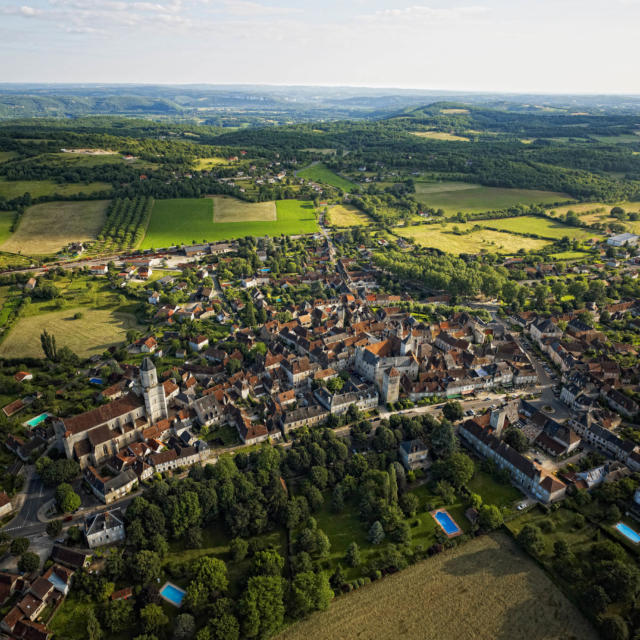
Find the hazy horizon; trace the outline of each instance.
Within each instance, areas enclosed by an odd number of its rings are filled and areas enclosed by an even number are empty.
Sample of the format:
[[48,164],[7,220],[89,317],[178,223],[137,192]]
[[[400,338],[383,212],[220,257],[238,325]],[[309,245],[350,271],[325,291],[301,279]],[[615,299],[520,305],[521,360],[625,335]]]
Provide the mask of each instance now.
[[587,95],[640,95],[640,80],[636,72],[635,25],[640,24],[640,0],[541,0],[535,3],[482,0],[462,2],[399,0],[355,0],[349,3],[328,0],[319,5],[303,0],[155,0],[3,0],[0,10],[0,54],[5,62],[0,82],[103,84],[193,84],[343,87],[485,93]]

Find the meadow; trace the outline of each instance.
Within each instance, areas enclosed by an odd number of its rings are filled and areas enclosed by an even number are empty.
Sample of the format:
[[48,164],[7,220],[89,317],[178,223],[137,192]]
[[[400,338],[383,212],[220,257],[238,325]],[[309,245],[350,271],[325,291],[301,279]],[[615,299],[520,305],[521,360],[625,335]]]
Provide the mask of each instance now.
[[353,183],[332,171],[322,163],[316,163],[296,172],[297,176],[315,182],[327,184],[346,191],[352,190],[355,186]]
[[91,201],[47,202],[29,207],[23,214],[16,230],[0,247],[4,251],[33,255],[43,255],[55,253],[71,242],[94,240],[103,225],[108,200],[92,200]]
[[461,235],[457,235],[450,232],[456,227],[461,231],[472,229],[475,225],[471,223],[440,223],[396,228],[395,232],[399,235],[406,238],[412,238],[421,246],[430,247],[454,254],[485,252],[511,254],[516,253],[519,249],[530,250],[538,250],[542,249],[551,243],[547,240],[536,238],[530,238],[482,228]]
[[15,152],[11,151],[0,151],[0,163],[6,162],[7,161],[19,155]]
[[599,234],[591,230],[578,227],[570,226],[558,221],[553,221],[543,217],[533,216],[518,216],[520,217],[505,218],[476,221],[481,225],[491,229],[495,229],[517,233],[532,234],[537,234],[538,236],[555,240],[567,236],[571,239],[582,241],[599,236]]
[[460,211],[470,213],[477,213],[508,208],[520,204],[546,204],[566,201],[570,199],[568,195],[555,192],[537,190],[488,187],[471,183],[445,181],[443,182],[415,182],[416,199],[423,204],[436,209],[442,209],[448,214],[454,214]]
[[460,547],[424,561],[335,600],[327,611],[314,614],[307,619],[291,626],[278,636],[279,640],[318,640],[326,638],[393,640],[400,638],[431,640],[453,639],[460,640],[508,640],[525,637],[531,640],[569,639],[596,640],[598,636],[588,623],[539,567],[504,534],[496,533],[474,539]]
[[[11,329],[0,345],[0,357],[10,358],[31,357],[43,357],[40,341],[40,335],[44,329],[55,336],[58,348],[66,345],[81,357],[89,357],[95,354],[101,354],[110,346],[123,342],[129,329],[142,329],[132,314],[119,312],[112,309],[101,309],[76,307],[20,318]],[[82,312],[82,318],[74,319],[75,312]]]
[[195,169],[199,171],[207,171],[217,166],[230,164],[228,160],[224,158],[218,157],[206,157],[204,158],[197,158],[195,161]]
[[[318,232],[318,228],[313,205],[309,202],[294,200],[280,200],[275,203],[276,220],[217,222],[214,207],[215,198],[203,198],[201,199],[175,199],[155,201],[146,235],[140,247],[142,249],[168,247],[174,245],[227,240],[249,236],[262,236],[293,235]],[[234,215],[240,218],[240,209],[250,212],[255,205],[238,200]]]
[[371,224],[371,219],[366,214],[353,205],[334,205],[328,209],[328,224],[341,228],[361,226]]
[[58,194],[64,196],[80,194],[90,194],[111,189],[111,185],[107,183],[97,182],[86,184],[72,183],[58,184],[51,180],[29,180],[7,181],[5,177],[0,177],[0,197],[10,200],[28,193],[34,198]]
[[213,204],[213,223],[243,222],[254,221],[276,221],[277,217],[276,206],[275,202],[271,201],[267,202],[249,203],[232,197],[222,196],[212,196]]
[[435,140],[450,141],[463,141],[467,142],[471,140],[467,137],[460,136],[446,132],[436,131],[412,131],[411,134],[419,137],[424,138]]
[[0,211],[0,246],[10,237],[11,233],[11,227],[13,223],[15,212],[11,211]]

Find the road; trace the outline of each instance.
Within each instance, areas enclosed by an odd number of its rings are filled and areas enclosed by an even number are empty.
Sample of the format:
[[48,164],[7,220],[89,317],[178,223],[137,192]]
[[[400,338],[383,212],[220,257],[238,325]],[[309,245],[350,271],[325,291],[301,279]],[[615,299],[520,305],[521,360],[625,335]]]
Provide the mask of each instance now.
[[48,502],[53,498],[54,493],[54,489],[45,487],[39,476],[34,472],[30,478],[27,488],[25,500],[19,512],[3,529],[6,533],[13,535],[19,535],[25,537],[29,537],[32,531],[44,531],[45,526],[37,519],[38,511]]

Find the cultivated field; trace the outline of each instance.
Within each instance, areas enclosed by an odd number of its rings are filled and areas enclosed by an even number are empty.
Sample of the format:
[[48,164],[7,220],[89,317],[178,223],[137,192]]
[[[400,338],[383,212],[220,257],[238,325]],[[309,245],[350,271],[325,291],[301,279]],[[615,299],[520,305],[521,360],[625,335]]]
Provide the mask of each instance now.
[[[110,309],[99,309],[75,308],[52,312],[19,319],[0,345],[0,358],[43,357],[40,341],[40,335],[44,329],[55,336],[58,348],[66,345],[81,357],[87,357],[104,352],[107,348],[125,340],[126,331],[132,328],[141,329],[133,315],[114,311]],[[81,311],[84,316],[79,319],[72,318],[77,311]]]
[[8,200],[21,196],[28,192],[33,198],[57,194],[65,196],[79,194],[88,194],[112,189],[109,183],[97,182],[86,184],[78,184],[74,183],[62,184],[58,184],[50,180],[30,180],[8,181],[4,177],[0,177],[0,196]]
[[102,226],[108,201],[103,200],[94,201],[52,202],[35,205],[27,209],[23,215],[16,231],[0,247],[4,251],[36,255],[44,255],[56,252],[71,242],[94,240]]
[[330,208],[328,212],[328,220],[329,224],[342,228],[347,227],[355,227],[370,224],[371,220],[368,216],[353,205],[335,205]]
[[348,192],[356,186],[350,181],[335,173],[321,163],[313,164],[297,172],[297,176],[316,182],[330,185]]
[[9,238],[11,234],[10,229],[12,225],[15,214],[15,212],[11,211],[0,211],[0,246]]
[[435,140],[450,141],[470,141],[469,137],[464,137],[452,134],[446,132],[434,131],[413,131],[412,134],[419,137],[431,139]]
[[205,158],[199,158],[195,160],[195,169],[199,171],[207,171],[216,166],[224,165],[229,164],[228,160],[224,158],[218,157],[209,157]]
[[442,208],[448,214],[454,214],[459,211],[473,213],[502,209],[521,204],[550,203],[566,201],[571,198],[565,194],[547,191],[488,187],[470,183],[458,182],[416,182],[416,199],[425,205],[437,209]]
[[519,249],[532,250],[539,250],[548,245],[549,241],[542,239],[522,237],[502,232],[485,229],[480,229],[460,235],[450,233],[456,225],[460,231],[472,228],[474,224],[460,224],[442,223],[444,224],[420,225],[398,228],[395,231],[400,235],[407,238],[414,238],[418,244],[454,254],[487,252],[511,254],[516,253]]
[[591,238],[600,236],[599,234],[591,230],[581,228],[567,225],[541,217],[533,216],[522,216],[518,217],[486,220],[481,220],[477,223],[490,228],[521,233],[533,233],[546,238],[559,239],[567,235],[571,240],[576,239],[582,241]]
[[277,220],[276,205],[273,201],[268,202],[250,203],[232,197],[220,196],[212,196],[213,204],[213,223],[243,222],[254,221],[273,221]]
[[[275,203],[276,219],[240,222],[214,222],[214,198],[202,198],[200,199],[185,199],[155,200],[148,229],[140,248],[161,248],[179,244],[190,244],[194,242],[228,240],[251,235],[262,236],[293,235],[318,232],[314,209],[312,203],[295,200],[280,200]],[[237,211],[244,210],[256,206],[251,203],[237,201]]]
[[319,640],[329,638],[368,640],[396,640],[400,638],[427,640],[512,640],[524,638],[531,640],[595,640],[599,637],[584,618],[534,562],[519,550],[513,541],[502,533],[475,539],[454,550],[421,562],[401,572],[334,600],[328,611],[314,614],[309,618],[292,626],[278,636],[278,640]]

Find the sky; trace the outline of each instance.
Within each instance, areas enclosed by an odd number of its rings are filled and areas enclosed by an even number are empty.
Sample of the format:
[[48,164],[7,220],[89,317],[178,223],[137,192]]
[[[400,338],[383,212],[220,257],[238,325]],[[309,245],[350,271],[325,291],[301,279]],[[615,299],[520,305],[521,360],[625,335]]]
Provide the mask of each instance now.
[[639,54],[637,28],[640,23],[640,0],[382,0],[0,0],[0,82],[161,83],[260,84],[394,87],[442,90],[559,93],[640,93]]

